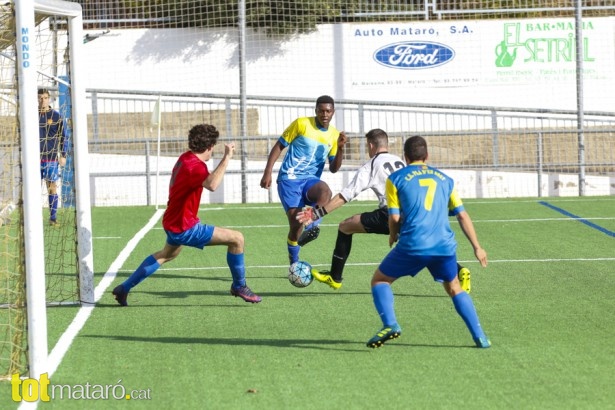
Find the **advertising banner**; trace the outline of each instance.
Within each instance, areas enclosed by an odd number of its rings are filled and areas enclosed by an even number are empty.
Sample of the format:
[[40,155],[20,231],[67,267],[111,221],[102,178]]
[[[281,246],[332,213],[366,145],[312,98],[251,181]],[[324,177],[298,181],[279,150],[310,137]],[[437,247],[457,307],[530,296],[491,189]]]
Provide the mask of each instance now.
[[[369,23],[346,25],[344,31],[346,82],[347,98],[376,98],[368,91],[394,91],[389,96],[404,98],[403,90],[412,91],[412,98],[425,100],[426,95],[416,94],[420,90],[433,89],[434,95],[441,94],[432,102],[470,103],[482,105],[496,97],[501,100],[504,94],[511,93],[516,97],[502,99],[514,106],[520,106],[519,93],[539,97],[542,90],[551,98],[562,94],[572,98],[576,91],[576,35],[574,19],[522,19],[508,20],[389,23]],[[615,78],[614,20],[610,18],[584,19],[582,26],[582,46],[583,78],[589,92],[604,92],[603,86],[612,87]],[[460,96],[450,88],[477,88],[477,94]],[[447,95],[457,100],[442,99],[440,88],[448,88]],[[506,92],[506,87],[517,88]]]

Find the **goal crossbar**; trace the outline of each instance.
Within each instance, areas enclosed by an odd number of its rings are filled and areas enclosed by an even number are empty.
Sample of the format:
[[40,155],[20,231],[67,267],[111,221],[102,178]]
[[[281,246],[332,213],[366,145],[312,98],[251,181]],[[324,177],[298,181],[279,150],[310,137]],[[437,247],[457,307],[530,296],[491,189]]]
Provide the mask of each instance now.
[[82,10],[81,6],[77,3],[69,2],[61,0],[34,0],[34,12],[42,14],[47,16],[50,15],[55,15],[67,17],[82,17]]

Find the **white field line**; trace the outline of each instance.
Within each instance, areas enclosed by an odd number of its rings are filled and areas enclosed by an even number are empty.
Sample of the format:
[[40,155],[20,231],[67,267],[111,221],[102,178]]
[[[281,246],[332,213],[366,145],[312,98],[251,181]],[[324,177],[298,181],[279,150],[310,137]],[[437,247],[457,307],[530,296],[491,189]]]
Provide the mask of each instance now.
[[[156,226],[165,209],[158,209],[145,226],[130,240],[112,264],[99,283],[95,290],[95,301],[93,305],[81,307],[74,319],[60,338],[48,357],[48,367],[47,371],[49,378],[54,374],[73,341],[86,322],[95,307],[95,303],[99,301],[116,277],[119,269],[146,234],[153,229],[162,229]],[[615,261],[615,258],[562,258],[558,259],[524,259],[490,260],[489,263],[533,263],[546,262],[544,263],[579,261]],[[545,219],[491,220],[473,221],[474,223],[489,222],[525,222],[548,221],[575,221],[571,218],[547,218]],[[159,271],[192,270],[225,270],[229,268],[224,266],[189,268],[184,267],[178,268],[160,268]],[[259,266],[246,266],[246,269],[284,269],[288,265],[261,265]],[[228,228],[287,228],[287,225],[261,225],[259,226],[237,226]],[[22,402],[18,410],[36,409],[38,402]],[[368,263],[348,263],[347,266],[377,266],[380,262]],[[264,209],[273,207],[247,207],[241,209]],[[615,218],[596,217],[583,219],[598,219],[611,220]],[[225,208],[207,208],[206,211],[217,210],[225,210]],[[96,237],[93,239],[116,239],[112,237]],[[322,224],[322,226],[337,226],[337,224]],[[462,263],[476,262],[472,261],[458,261]],[[328,264],[313,265],[316,266],[328,266]]]
[[[48,357],[47,368],[48,378],[54,374],[73,341],[86,322],[95,307],[96,302],[98,302],[116,277],[118,271],[144,236],[156,225],[163,214],[164,210],[157,210],[145,226],[127,243],[126,247],[122,250],[103,277],[95,290],[95,304],[81,307],[75,317],[66,330],[62,335]],[[31,409],[36,409],[37,402],[23,402],[19,407],[20,410]]]
[[[490,199],[486,200],[478,200],[464,201],[464,204],[471,206],[480,204],[484,204],[488,205],[497,204],[526,203],[538,203],[540,199],[547,200],[551,203],[559,203],[572,202],[576,203],[583,202],[591,202],[614,201],[613,197],[586,197],[582,198],[574,197],[570,198],[560,197],[547,197],[549,198],[544,198],[521,200],[512,200],[506,199],[494,200]],[[231,211],[247,209],[269,209],[281,211],[283,207],[278,203],[267,205],[260,205],[241,207],[228,206],[210,207],[201,207],[199,211]],[[377,201],[353,201],[344,205],[344,208],[353,207],[366,207],[370,205],[377,206]]]
[[[563,258],[541,259],[515,259],[489,260],[489,264],[506,263],[552,263],[578,261],[615,261],[615,257],[610,258]],[[222,266],[209,266],[186,268],[188,267],[168,268],[160,268],[156,271],[179,271],[202,270],[228,270],[227,264]],[[263,269],[285,269],[289,266],[286,264],[284,265],[262,265],[246,266],[246,270]],[[353,263],[346,263],[346,266],[378,266],[381,261],[375,262]],[[479,263],[475,260],[459,260],[458,262],[462,264],[473,263]],[[312,266],[324,266],[328,267],[330,263],[325,263],[321,264],[312,264]]]
[[[578,222],[578,219],[597,221],[595,220],[615,220],[615,217],[588,217],[578,218],[563,217],[559,218],[546,218],[524,219],[512,219],[490,220],[473,220],[473,224],[490,223],[498,223],[517,222],[522,223],[527,222],[531,223],[538,222]],[[288,224],[271,224],[269,225],[224,225],[225,228],[236,229],[252,229],[273,228],[288,229]],[[321,223],[320,227],[337,227],[338,223],[331,224]],[[162,226],[158,226],[152,229],[162,230]],[[207,223],[206,219],[201,222]]]

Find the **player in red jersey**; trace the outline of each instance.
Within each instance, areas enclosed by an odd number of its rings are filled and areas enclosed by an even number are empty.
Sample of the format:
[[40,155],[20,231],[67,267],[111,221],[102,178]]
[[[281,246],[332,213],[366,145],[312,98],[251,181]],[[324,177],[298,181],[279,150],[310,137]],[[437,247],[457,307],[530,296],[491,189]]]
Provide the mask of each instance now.
[[225,144],[225,153],[217,167],[210,173],[205,162],[210,159],[219,136],[218,130],[211,124],[195,125],[189,132],[188,141],[189,150],[180,156],[173,169],[169,189],[169,198],[162,222],[167,238],[164,248],[147,257],[128,279],[113,289],[112,293],[120,305],[127,306],[127,297],[130,290],[156,271],[161,265],[176,258],[184,245],[202,249],[206,246],[223,245],[228,246],[227,261],[233,280],[230,293],[237,297],[241,297],[245,302],[258,303],[262,298],[253,293],[246,284],[244,257],[244,238],[241,232],[206,224],[201,224],[197,216],[203,188],[214,192],[221,182],[235,148],[234,143]]

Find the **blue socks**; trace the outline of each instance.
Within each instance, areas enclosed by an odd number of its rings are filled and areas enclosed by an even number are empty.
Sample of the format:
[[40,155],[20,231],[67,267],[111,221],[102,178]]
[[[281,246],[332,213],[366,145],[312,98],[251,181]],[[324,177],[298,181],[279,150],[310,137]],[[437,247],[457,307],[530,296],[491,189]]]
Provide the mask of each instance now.
[[287,246],[290,264],[292,264],[298,261],[299,261],[299,255],[301,247],[299,246],[297,242],[292,242],[294,241],[287,240]]
[[[125,280],[122,284],[123,289],[127,292],[151,275],[161,266],[154,257],[153,255],[149,255],[140,265],[129,278]],[[246,286],[245,275],[244,253],[238,254],[227,253],[227,263],[230,269],[233,280],[233,287],[236,288]]]
[[152,274],[161,266],[154,257],[151,255],[148,256],[128,279],[122,283],[122,286],[125,291],[128,292],[135,286]]
[[462,292],[452,298],[453,303],[458,314],[462,317],[472,336],[475,340],[479,338],[486,338],[481,326],[472,300],[469,294]]
[[388,326],[397,325],[397,322],[394,310],[394,296],[390,285],[385,283],[380,283],[372,287],[372,294],[375,306],[384,326]]
[[48,195],[49,206],[50,210],[50,220],[52,221],[56,221],[56,216],[58,204],[58,197],[57,193],[52,195]]
[[233,288],[237,289],[241,287],[246,286],[245,275],[245,271],[244,254],[234,254],[227,252],[227,263],[230,269],[233,280]]
[[[380,283],[372,287],[372,293],[375,307],[382,320],[383,326],[392,326],[398,324],[395,316],[394,307],[394,298],[391,286],[385,283]],[[469,330],[474,340],[481,338],[487,339],[481,327],[475,307],[471,298],[466,292],[462,292],[453,297],[452,300],[457,313],[461,316]]]

